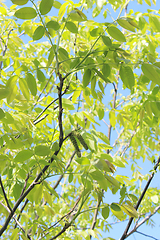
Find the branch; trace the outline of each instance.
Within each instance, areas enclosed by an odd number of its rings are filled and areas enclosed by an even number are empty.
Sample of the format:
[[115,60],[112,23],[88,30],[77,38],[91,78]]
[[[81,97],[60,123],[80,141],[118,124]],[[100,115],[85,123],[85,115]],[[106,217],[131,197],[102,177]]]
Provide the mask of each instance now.
[[[26,234],[26,233],[23,227],[22,226],[15,217],[14,215],[13,218],[15,221],[17,226],[18,225],[22,231]],[[10,214],[10,209],[8,208],[0,201],[0,203]],[[31,240],[31,238],[27,233],[27,238],[30,240]]]
[[[150,176],[150,177],[140,197],[135,207],[136,211],[137,210],[140,204],[143,199],[146,192],[154,176],[155,172],[159,165],[160,161],[160,157],[159,157],[156,164],[154,168],[154,170]],[[133,220],[133,217],[131,217],[125,230],[121,238],[119,239],[122,240],[123,240],[128,237],[127,234],[128,231],[130,227]]]
[[4,197],[6,202],[7,206],[12,213],[12,208],[11,208],[7,197],[5,191],[2,181],[1,176],[0,177],[0,183]]
[[[1,48],[3,49],[2,56],[5,56],[5,54],[7,50],[7,43],[8,45],[9,36],[13,30],[14,29],[11,29],[8,34],[7,38],[4,48],[5,49]],[[2,65],[3,61],[1,61],[0,64],[0,70],[2,70]]]
[[151,213],[146,217],[139,223],[137,223],[133,229],[127,234],[127,237],[131,235],[132,233],[137,232],[137,229],[148,220],[160,209],[160,206],[159,206],[157,207],[156,207],[153,213]]

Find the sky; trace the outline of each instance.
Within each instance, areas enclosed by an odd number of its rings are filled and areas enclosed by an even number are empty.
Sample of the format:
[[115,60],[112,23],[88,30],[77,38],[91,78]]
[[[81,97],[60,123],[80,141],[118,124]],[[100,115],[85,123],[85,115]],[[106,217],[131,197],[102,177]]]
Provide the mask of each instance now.
[[[160,217],[157,213],[152,219],[156,222],[156,227],[152,228],[151,226],[142,225],[138,231],[154,238],[152,238],[142,235],[139,233],[135,233],[131,235],[131,236],[126,239],[131,240],[139,240],[156,239],[160,240]],[[127,11],[129,12],[130,9],[133,9],[135,13],[136,12],[143,12],[141,13],[147,12],[147,9],[155,9],[159,10],[160,8],[160,0],[157,0],[157,2],[156,6],[152,4],[150,8],[144,1],[143,5],[137,4],[137,0],[134,0],[129,3]],[[124,222],[118,223],[113,225],[113,229],[111,229],[109,233],[103,234],[103,238],[111,237],[116,239],[117,240],[121,237],[128,222],[126,221]],[[157,173],[155,177],[152,182],[151,186],[155,186],[160,187],[159,181],[160,177],[160,173]],[[146,160],[145,167],[143,170],[143,174],[148,173],[153,167],[154,166],[150,163],[146,163],[148,162]],[[108,14],[106,19],[104,21],[103,17],[98,16],[93,20],[99,22],[112,21],[109,14]],[[117,18],[119,11],[115,12],[114,12],[110,6],[111,5],[106,5],[106,6],[110,12],[112,17],[115,19]],[[110,198],[110,202],[116,202],[116,196],[112,195],[111,192],[107,192],[105,195],[109,200]],[[107,87],[105,91],[105,95],[109,97],[110,99],[111,95],[110,91],[113,87],[111,86]],[[92,16],[90,8],[89,10],[84,12],[86,15],[88,19],[92,19]],[[5,3],[8,7],[12,5],[11,1],[10,0],[6,0]],[[127,91],[121,90],[122,95],[127,95],[128,93]],[[107,219],[109,223],[113,223],[115,221],[110,217],[111,218]],[[106,128],[105,124],[101,124],[99,131],[105,127]],[[111,141],[115,139],[115,135],[113,133]],[[54,9],[54,15],[58,13],[58,9],[57,12]],[[25,37],[25,41],[28,41],[28,38]],[[61,4],[64,1],[60,0]],[[129,174],[124,172],[124,175]],[[122,17],[124,13],[122,11]],[[74,1],[72,2],[78,2],[76,1],[72,0]],[[107,101],[108,103],[108,99],[106,99]],[[121,86],[118,87],[121,88]],[[127,168],[126,171],[128,171]]]

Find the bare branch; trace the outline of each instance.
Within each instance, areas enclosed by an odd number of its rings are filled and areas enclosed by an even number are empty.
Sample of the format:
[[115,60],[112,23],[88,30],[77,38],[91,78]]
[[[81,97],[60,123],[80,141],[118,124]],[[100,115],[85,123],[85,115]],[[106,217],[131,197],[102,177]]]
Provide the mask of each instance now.
[[7,206],[12,213],[12,208],[11,208],[7,197],[5,191],[2,181],[1,176],[0,177],[0,183],[4,197],[6,202]]
[[[159,157],[156,164],[154,168],[154,170],[150,176],[150,177],[140,197],[135,207],[136,211],[137,210],[141,202],[142,201],[145,194],[154,176],[155,172],[159,165],[160,161],[160,157]],[[127,234],[133,220],[133,217],[131,217],[123,234],[121,238],[119,239],[122,240],[123,240],[128,237]]]

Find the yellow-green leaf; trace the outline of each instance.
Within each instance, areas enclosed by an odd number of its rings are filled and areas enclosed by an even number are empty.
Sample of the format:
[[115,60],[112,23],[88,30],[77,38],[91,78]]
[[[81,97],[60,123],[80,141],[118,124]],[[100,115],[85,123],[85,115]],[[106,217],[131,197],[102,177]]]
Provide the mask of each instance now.
[[116,40],[122,42],[126,42],[126,39],[123,33],[117,28],[113,26],[112,26],[107,29],[107,30],[110,36]]
[[70,12],[69,17],[70,15],[70,18],[74,21],[83,22],[81,21],[86,21],[87,19],[86,15],[81,11],[76,8],[74,8],[74,10]]
[[91,68],[90,70],[89,68],[85,70],[83,77],[83,86],[86,87],[87,87],[88,83],[89,84],[91,77]]
[[128,204],[122,204],[121,208],[125,213],[131,217],[133,217],[137,218],[138,216],[138,214],[135,208],[132,206]]
[[19,5],[23,5],[28,4],[26,3],[30,0],[11,0],[13,4]]
[[56,21],[50,20],[52,21],[47,22],[46,27],[49,28],[53,29],[53,30],[57,31],[60,27],[59,23]]
[[108,36],[102,35],[101,37],[103,42],[107,47],[111,47],[112,43],[110,38]]
[[0,119],[4,118],[5,117],[5,113],[0,107]]
[[66,28],[71,32],[76,34],[77,32],[78,34],[78,28],[77,27],[73,22],[69,21],[66,23]]
[[135,27],[131,24],[130,23],[127,18],[123,18],[125,17],[118,19],[117,21],[118,23],[121,27],[133,32],[135,32]]
[[145,76],[151,80],[155,83],[159,85],[160,85],[160,74],[156,71],[156,67],[155,67],[152,65],[148,63],[143,63],[141,67],[142,70]]
[[130,89],[132,89],[132,88],[135,84],[135,80],[134,75],[132,70],[129,66],[125,66],[121,65],[119,73],[121,78],[121,79],[126,87]]
[[36,81],[34,77],[31,73],[27,73],[26,79],[27,81],[27,83],[32,95],[35,96],[36,96],[37,92],[37,88]]
[[45,156],[50,154],[50,150],[48,146],[40,145],[39,145],[35,147],[35,154],[39,156]]
[[10,90],[5,88],[1,88],[0,91],[0,100],[7,97],[10,93]]
[[19,81],[20,90],[21,90],[24,97],[28,100],[30,99],[30,94],[28,89],[27,82],[22,78],[20,78]]
[[23,162],[27,160],[33,156],[33,152],[30,150],[23,150],[19,152],[14,159],[14,162]]
[[34,8],[30,7],[24,7],[20,9],[15,12],[15,16],[20,19],[32,19],[36,17],[37,15],[36,10]]
[[43,36],[45,32],[45,30],[43,26],[38,26],[35,30],[33,34],[33,39],[34,41],[37,40],[41,39]]
[[41,0],[41,2],[39,8],[41,14],[44,15],[48,13],[48,11],[49,13],[53,5],[53,0]]

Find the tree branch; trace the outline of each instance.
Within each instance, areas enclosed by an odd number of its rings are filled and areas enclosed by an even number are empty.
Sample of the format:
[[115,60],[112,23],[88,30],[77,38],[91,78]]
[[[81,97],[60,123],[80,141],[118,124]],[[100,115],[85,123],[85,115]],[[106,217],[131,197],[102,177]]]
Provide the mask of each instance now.
[[[137,210],[141,202],[142,201],[145,194],[154,176],[155,172],[159,165],[160,161],[160,157],[159,157],[156,164],[154,168],[154,170],[150,176],[150,177],[140,197],[135,207],[136,211]],[[133,218],[132,216],[129,220],[129,221],[125,230],[121,238],[119,239],[122,240],[123,240],[128,237],[127,234],[133,220]]]

